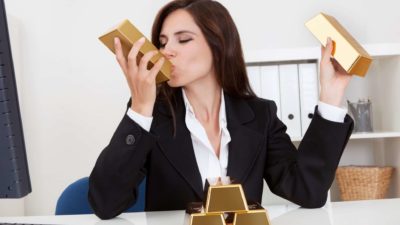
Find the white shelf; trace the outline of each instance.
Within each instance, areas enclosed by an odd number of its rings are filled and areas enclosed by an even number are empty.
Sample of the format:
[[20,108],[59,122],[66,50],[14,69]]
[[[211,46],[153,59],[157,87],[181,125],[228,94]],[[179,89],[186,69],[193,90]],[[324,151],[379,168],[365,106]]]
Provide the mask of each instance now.
[[[319,46],[317,47],[291,48],[289,49],[265,49],[250,51],[245,52],[245,59],[246,63],[273,62],[285,61],[308,60],[314,60],[320,58],[321,51]],[[375,44],[366,44],[362,45],[369,54],[373,57],[391,56],[400,54],[400,43],[379,43]]]
[[382,138],[395,138],[400,137],[400,132],[372,132],[370,133],[353,133],[350,138],[351,139],[365,139]]
[[[365,139],[386,138],[399,138],[400,136],[400,132],[394,132],[396,131],[390,132],[385,132],[381,131],[383,132],[379,132],[361,133],[354,133],[350,136],[350,140]],[[297,142],[301,141],[303,137],[291,137],[291,139],[293,142]]]

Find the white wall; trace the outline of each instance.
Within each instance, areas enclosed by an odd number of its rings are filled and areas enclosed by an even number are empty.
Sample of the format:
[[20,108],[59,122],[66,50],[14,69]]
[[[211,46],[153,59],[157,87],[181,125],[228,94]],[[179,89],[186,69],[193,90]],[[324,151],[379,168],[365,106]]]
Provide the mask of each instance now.
[[[33,191],[25,200],[22,208],[19,200],[0,201],[0,215],[53,215],[57,198],[65,187],[76,179],[89,175],[99,153],[108,142],[124,112],[129,95],[128,88],[112,54],[96,38],[121,20],[128,18],[149,37],[151,24],[158,9],[168,1],[164,0],[141,1],[133,0],[6,0],[7,13],[17,21],[19,27],[9,27],[13,30],[18,29],[18,40],[13,40],[13,46],[19,52],[18,83],[30,170],[32,179]],[[293,48],[319,45],[306,29],[303,23],[322,10],[335,16],[362,43],[400,42],[399,12],[400,4],[397,0],[366,1],[362,0],[335,0],[325,1],[309,0],[291,1],[287,0],[275,1],[235,1],[223,0],[222,3],[229,9],[237,24],[245,51],[260,49]]]

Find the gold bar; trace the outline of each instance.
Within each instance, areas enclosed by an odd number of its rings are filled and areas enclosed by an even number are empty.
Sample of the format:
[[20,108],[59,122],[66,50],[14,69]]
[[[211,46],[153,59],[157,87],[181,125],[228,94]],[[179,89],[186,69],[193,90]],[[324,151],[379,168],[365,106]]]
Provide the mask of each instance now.
[[267,213],[266,210],[262,209],[258,210],[251,210],[247,212],[240,212],[236,213],[234,218],[233,225],[270,225],[270,221]]
[[196,211],[201,211],[201,203],[198,202],[189,204],[187,212],[192,214],[186,216],[184,224],[195,225],[270,225],[269,217],[266,210],[257,202],[247,202],[241,184],[233,184],[229,177],[225,177],[223,178],[207,179],[205,191],[207,193],[204,212],[196,213]]
[[235,212],[248,211],[248,207],[244,192],[240,184],[230,184],[228,185],[210,185],[208,189],[208,193],[206,202],[205,207],[205,213],[215,212],[213,213]]
[[306,26],[311,32],[321,43],[324,47],[329,36],[333,41],[334,45],[334,49],[332,55],[341,66],[350,74],[354,74],[359,76],[364,77],[368,70],[370,65],[372,62],[372,58],[366,51],[351,35],[335,18],[329,15],[321,13],[305,23]]
[[[115,53],[114,44],[114,38],[117,37],[120,39],[123,51],[124,56],[127,57],[130,50],[135,42],[144,36],[129,20],[125,20],[111,31],[99,37],[100,41],[104,43],[113,53]],[[156,50],[159,52],[154,56],[153,56],[149,62],[148,69],[152,68],[159,58],[163,56],[153,44],[145,37],[145,42],[139,51],[137,59],[137,62],[139,62],[142,56],[146,53],[150,51]],[[156,81],[157,84],[166,81],[170,79],[171,69],[171,62],[165,58],[164,63],[159,73],[157,74]]]
[[199,213],[197,214],[191,214],[190,217],[190,221],[189,225],[226,225],[224,218],[223,213],[206,213],[208,214],[203,213]]

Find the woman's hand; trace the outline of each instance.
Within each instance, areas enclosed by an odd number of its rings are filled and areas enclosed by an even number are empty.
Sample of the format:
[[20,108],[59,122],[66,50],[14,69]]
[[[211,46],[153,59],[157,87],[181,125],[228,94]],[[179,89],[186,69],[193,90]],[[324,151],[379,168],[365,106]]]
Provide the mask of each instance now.
[[131,109],[140,114],[147,116],[151,118],[156,98],[156,77],[162,66],[164,62],[164,57],[160,58],[154,66],[149,70],[147,68],[148,63],[153,56],[158,52],[156,51],[152,51],[144,54],[139,63],[137,63],[137,56],[139,51],[145,40],[144,38],[139,39],[138,41],[134,43],[129,53],[127,58],[124,57],[121,45],[119,38],[114,39],[115,52],[117,60],[125,76],[129,86],[132,98],[132,102]]
[[349,83],[352,77],[339,65],[337,61],[330,57],[333,49],[333,45],[332,41],[329,37],[327,41],[326,47],[321,46],[321,56],[322,58],[320,64],[320,82],[321,86],[320,101],[332,105],[336,106],[340,106],[345,90]]

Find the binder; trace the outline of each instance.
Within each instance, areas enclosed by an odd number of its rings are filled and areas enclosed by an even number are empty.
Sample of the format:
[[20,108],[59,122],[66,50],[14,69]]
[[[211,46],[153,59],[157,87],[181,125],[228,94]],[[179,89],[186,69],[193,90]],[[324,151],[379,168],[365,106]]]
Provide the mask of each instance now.
[[281,100],[281,107],[282,119],[283,123],[287,126],[287,133],[292,137],[301,137],[301,127],[300,104],[299,88],[298,69],[298,64],[286,64],[284,65],[279,65],[280,92]]
[[300,89],[300,93],[301,125],[302,135],[304,135],[312,119],[314,112],[315,107],[318,103],[318,84],[317,67],[316,63],[306,63],[304,64],[299,64],[299,71]]
[[276,103],[277,109],[277,114],[278,118],[282,118],[281,115],[281,106],[280,93],[279,74],[279,70],[278,65],[270,65],[268,66],[261,66],[260,71],[261,77],[260,81],[261,85],[261,98],[272,100]]
[[247,69],[248,77],[250,85],[253,90],[257,96],[261,96],[261,92],[260,77],[260,67],[258,66],[248,66]]

